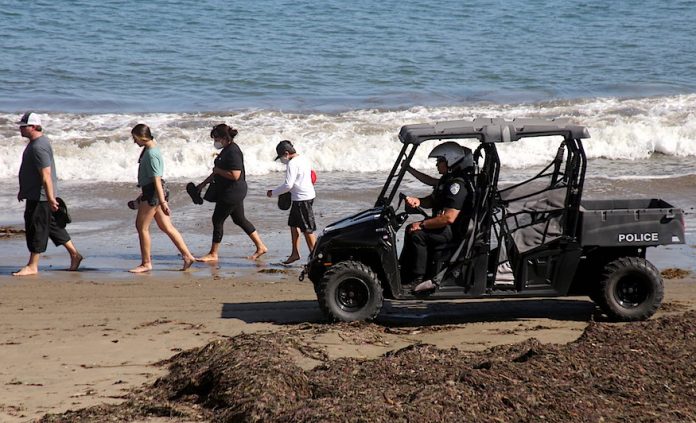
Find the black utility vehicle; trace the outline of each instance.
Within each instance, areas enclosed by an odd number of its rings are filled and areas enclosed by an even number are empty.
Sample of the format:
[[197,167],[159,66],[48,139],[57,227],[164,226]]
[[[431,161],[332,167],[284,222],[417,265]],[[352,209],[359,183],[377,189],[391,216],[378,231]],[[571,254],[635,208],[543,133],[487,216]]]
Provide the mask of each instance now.
[[[606,200],[582,201],[582,195],[587,161],[581,140],[590,137],[587,129],[564,120],[516,119],[512,121],[484,118],[471,121],[453,121],[403,126],[398,134],[403,146],[374,207],[329,225],[320,236],[301,277],[307,274],[313,283],[321,309],[332,320],[348,321],[372,319],[379,314],[384,298],[406,300],[508,297],[551,297],[587,294],[611,319],[625,321],[646,319],[655,313],[663,298],[663,283],[660,273],[646,258],[647,247],[685,242],[683,211],[659,199]],[[474,153],[476,165],[472,190],[475,196],[474,212],[464,233],[455,235],[456,241],[436,248],[429,256],[428,275],[440,287],[425,295],[412,293],[409,287],[404,287],[398,259],[397,233],[414,210],[399,212],[404,195],[398,191],[406,170],[399,163],[409,163],[420,145],[427,140],[473,140],[480,142]],[[518,141],[528,137],[555,137],[560,142],[555,159],[535,176],[521,183],[502,188],[498,186],[500,163],[496,144]],[[397,210],[392,206],[398,194]]]

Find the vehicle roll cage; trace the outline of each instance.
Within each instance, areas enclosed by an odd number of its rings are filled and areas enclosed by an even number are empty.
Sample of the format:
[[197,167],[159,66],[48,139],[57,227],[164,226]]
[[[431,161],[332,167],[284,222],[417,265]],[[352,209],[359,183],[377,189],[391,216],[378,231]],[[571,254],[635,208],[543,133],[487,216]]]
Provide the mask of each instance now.
[[[543,120],[539,119],[516,119],[509,121],[498,118],[479,118],[471,120],[450,121],[431,124],[418,124],[402,126],[398,137],[403,145],[395,162],[375,203],[375,207],[390,205],[395,198],[406,171],[406,166],[399,166],[403,160],[407,166],[411,161],[418,147],[427,140],[477,139],[481,144],[474,150],[474,160],[477,165],[474,184],[477,191],[475,233],[479,236],[478,226],[490,228],[494,208],[507,203],[538,195],[550,190],[563,187],[567,189],[564,207],[567,213],[564,226],[564,234],[573,237],[577,236],[577,224],[587,162],[581,139],[591,137],[586,127],[572,124],[566,119]],[[531,137],[545,137],[548,136],[562,136],[563,140],[553,161],[532,178],[505,188],[501,190],[497,188],[500,169],[500,161],[495,144],[502,142],[512,142]],[[503,198],[506,193],[510,193],[521,186],[544,178],[551,178],[550,185],[533,192],[527,192],[515,198]],[[479,164],[483,152],[484,162]],[[565,168],[561,168],[565,161]]]

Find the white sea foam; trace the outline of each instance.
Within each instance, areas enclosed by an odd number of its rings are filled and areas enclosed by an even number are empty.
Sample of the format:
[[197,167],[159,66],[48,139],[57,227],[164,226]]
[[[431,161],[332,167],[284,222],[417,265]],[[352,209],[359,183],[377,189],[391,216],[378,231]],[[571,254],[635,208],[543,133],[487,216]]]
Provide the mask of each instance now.
[[[548,102],[539,104],[451,106],[447,107],[416,107],[405,110],[357,110],[336,114],[313,113],[303,114],[264,110],[251,110],[216,114],[182,113],[118,114],[67,114],[55,113],[44,115],[45,132],[52,139],[60,178],[65,180],[133,182],[136,178],[139,149],[131,140],[129,131],[136,123],[145,122],[151,127],[163,151],[166,165],[165,177],[176,180],[199,179],[209,172],[216,152],[209,137],[211,126],[225,121],[241,130],[237,139],[243,151],[248,175],[260,175],[283,170],[283,165],[273,162],[275,144],[282,139],[292,139],[300,153],[308,155],[318,171],[371,172],[389,170],[401,146],[397,136],[399,128],[405,124],[480,117],[536,117],[543,118],[566,117],[589,128],[592,138],[584,142],[589,159],[603,158],[622,163],[645,159],[656,153],[677,158],[696,157],[696,95],[677,96],[634,99],[601,98],[593,100]],[[554,156],[558,140],[532,139],[521,142],[498,146],[501,159],[507,166],[523,169],[545,163]],[[20,138],[15,123],[19,116],[12,114],[0,114],[0,179],[16,178],[25,141]],[[428,169],[433,165],[426,157],[429,148],[421,148],[415,158],[416,167]]]

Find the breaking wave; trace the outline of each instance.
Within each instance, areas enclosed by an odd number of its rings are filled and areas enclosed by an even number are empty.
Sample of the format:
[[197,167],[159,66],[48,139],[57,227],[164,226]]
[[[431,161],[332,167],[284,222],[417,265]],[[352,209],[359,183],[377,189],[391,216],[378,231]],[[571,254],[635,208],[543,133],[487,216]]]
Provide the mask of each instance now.
[[[52,140],[59,174],[61,180],[132,182],[136,179],[139,149],[130,139],[130,128],[143,121],[151,127],[164,153],[166,165],[165,176],[170,179],[198,178],[209,173],[215,153],[208,133],[213,125],[225,122],[239,129],[238,142],[244,151],[247,174],[260,175],[282,170],[283,166],[273,161],[275,144],[282,139],[292,139],[300,153],[307,155],[319,172],[372,172],[389,170],[401,146],[397,136],[400,126],[407,124],[480,117],[526,117],[549,118],[566,117],[589,128],[592,137],[584,142],[588,158],[608,160],[624,167],[658,155],[671,156],[678,162],[682,157],[690,164],[670,170],[676,174],[691,174],[691,163],[696,154],[696,94],[686,95],[632,99],[606,98],[558,101],[529,104],[482,104],[441,107],[417,107],[401,110],[361,109],[336,114],[320,113],[290,113],[273,110],[248,110],[216,113],[84,114],[52,113],[43,115],[45,132]],[[499,146],[500,159],[509,167],[523,169],[545,163],[554,156],[558,141],[540,138]],[[0,179],[16,178],[25,141],[20,138],[16,126],[18,115],[3,113],[0,118]],[[433,167],[427,158],[428,148],[422,148],[415,158],[415,166],[426,169]]]

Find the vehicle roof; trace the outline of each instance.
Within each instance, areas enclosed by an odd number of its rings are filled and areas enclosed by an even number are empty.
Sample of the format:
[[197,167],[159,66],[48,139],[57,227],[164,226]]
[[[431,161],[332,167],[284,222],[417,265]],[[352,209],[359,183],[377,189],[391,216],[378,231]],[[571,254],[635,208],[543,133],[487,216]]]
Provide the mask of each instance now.
[[472,120],[443,121],[434,123],[405,125],[400,130],[399,137],[402,142],[417,145],[425,141],[433,139],[476,138],[485,143],[508,142],[517,141],[526,137],[534,137],[560,135],[567,138],[580,139],[591,137],[586,127],[572,124],[566,119],[559,118],[550,120],[522,118],[514,119],[510,121],[500,118],[477,118]]

